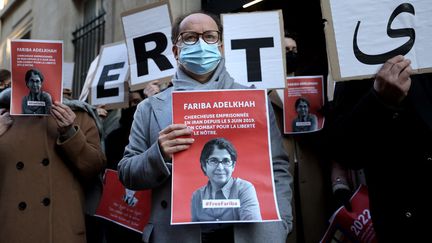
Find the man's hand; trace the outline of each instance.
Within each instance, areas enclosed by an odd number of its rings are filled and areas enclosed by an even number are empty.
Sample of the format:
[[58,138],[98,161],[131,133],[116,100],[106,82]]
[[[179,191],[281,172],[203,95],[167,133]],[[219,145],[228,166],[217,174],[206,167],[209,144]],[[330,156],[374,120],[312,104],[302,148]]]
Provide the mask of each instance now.
[[13,121],[13,120],[9,113],[6,109],[2,108],[0,110],[0,136],[4,134],[9,128],[12,125]]
[[374,89],[378,94],[380,98],[382,98],[385,103],[392,105],[398,105],[407,95],[410,88],[411,82],[410,76],[412,73],[411,62],[409,59],[405,59],[401,54],[388,60],[381,68],[377,74],[374,84]]
[[56,101],[53,105],[51,110],[51,114],[55,121],[56,121],[60,135],[65,135],[65,134],[70,132],[74,132],[73,124],[76,117],[75,113],[67,106]]
[[162,155],[166,161],[172,160],[172,154],[188,149],[193,142],[194,142],[194,138],[187,138],[184,136],[190,136],[193,132],[184,124],[172,124],[167,127],[159,132],[159,136],[158,140]]
[[147,84],[145,88],[144,89],[144,94],[148,97],[150,97],[160,92],[159,84],[159,80],[155,80]]
[[100,118],[106,118],[108,114],[108,111],[106,110],[104,105],[100,105],[96,107],[96,109],[97,113]]

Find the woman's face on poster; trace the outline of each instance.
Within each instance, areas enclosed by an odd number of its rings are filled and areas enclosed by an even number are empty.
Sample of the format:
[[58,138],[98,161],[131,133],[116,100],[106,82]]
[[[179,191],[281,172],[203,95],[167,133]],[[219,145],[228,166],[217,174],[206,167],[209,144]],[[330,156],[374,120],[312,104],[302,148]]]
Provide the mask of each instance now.
[[308,115],[309,109],[309,107],[307,103],[303,101],[301,101],[297,107],[297,113],[298,113],[300,117],[304,117]]
[[231,156],[227,150],[225,149],[214,148],[212,153],[207,160],[205,168],[206,175],[207,175],[212,185],[215,185],[220,188],[224,186],[228,182],[231,177],[234,170],[235,162],[236,161],[232,161]]
[[34,93],[39,93],[41,92],[42,84],[41,77],[40,79],[39,75],[31,74],[31,75],[28,81],[27,82],[27,86],[33,94]]

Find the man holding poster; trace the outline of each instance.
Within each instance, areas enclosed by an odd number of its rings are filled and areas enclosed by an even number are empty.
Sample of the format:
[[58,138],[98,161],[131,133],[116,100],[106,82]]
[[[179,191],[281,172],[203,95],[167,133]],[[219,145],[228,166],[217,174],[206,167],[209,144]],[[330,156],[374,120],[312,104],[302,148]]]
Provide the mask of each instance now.
[[179,18],[173,26],[172,30],[173,52],[178,62],[178,67],[172,81],[173,86],[139,104],[135,114],[128,145],[118,167],[120,179],[125,186],[133,190],[152,189],[152,211],[149,223],[144,229],[143,238],[144,242],[211,242],[215,241],[226,242],[285,242],[287,236],[292,228],[291,199],[292,195],[291,188],[292,178],[288,171],[289,164],[288,159],[281,142],[281,134],[276,124],[274,114],[269,107],[272,165],[276,196],[282,221],[228,225],[215,224],[203,226],[197,225],[170,225],[172,165],[172,157],[174,153],[186,150],[194,143],[191,130],[184,124],[172,124],[172,90],[179,90],[245,89],[246,87],[234,82],[226,70],[224,60],[221,55],[222,45],[222,29],[218,17],[202,13],[193,13]]
[[332,149],[337,162],[354,169],[364,169],[369,191],[371,216],[377,236],[379,242],[423,242],[430,237],[430,220],[432,216],[431,207],[432,201],[426,192],[431,188],[430,172],[432,168],[432,74],[412,75],[411,61],[400,54],[386,61],[376,75],[375,79],[356,81],[338,82],[335,91],[335,120],[332,125]]

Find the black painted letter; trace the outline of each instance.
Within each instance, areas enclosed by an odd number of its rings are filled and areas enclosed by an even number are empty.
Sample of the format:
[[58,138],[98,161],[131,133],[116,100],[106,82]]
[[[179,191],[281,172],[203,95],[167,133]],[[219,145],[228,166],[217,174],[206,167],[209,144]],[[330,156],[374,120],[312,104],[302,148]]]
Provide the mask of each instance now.
[[[148,65],[148,59],[153,59],[157,66],[162,71],[173,68],[167,57],[161,54],[167,47],[167,39],[165,35],[161,32],[151,33],[151,34],[139,37],[133,39],[133,42],[135,50],[135,55],[137,62],[137,69],[138,77],[143,76],[149,74]],[[152,50],[146,50],[145,43],[148,42],[156,42],[156,47]]]
[[[403,3],[398,6],[393,12],[389,19],[387,26],[387,33],[389,37],[394,38],[409,36],[410,38],[406,43],[399,47],[391,51],[382,54],[372,55],[366,54],[361,51],[358,46],[357,41],[358,30],[360,25],[360,21],[358,21],[355,29],[353,41],[353,47],[354,53],[357,59],[362,63],[371,65],[384,63],[389,59],[397,55],[404,55],[408,53],[414,45],[415,39],[415,30],[412,28],[395,29],[391,29],[391,25],[395,17],[399,15],[400,13],[405,12],[415,15],[415,11],[413,5],[407,3]],[[373,38],[372,36],[368,38]]]
[[267,38],[244,39],[236,40],[231,40],[231,47],[233,50],[240,49],[245,49],[246,51],[247,72],[248,76],[248,82],[257,82],[262,81],[261,68],[260,52],[260,48],[274,47],[273,38],[269,37]]
[[108,97],[118,96],[119,92],[119,88],[115,88],[105,89],[105,82],[110,81],[118,80],[118,79],[120,75],[119,74],[111,75],[109,76],[108,74],[110,70],[123,68],[125,64],[125,62],[119,62],[121,63],[117,63],[104,66],[99,80],[97,86],[97,90],[96,94],[97,98],[101,98]]

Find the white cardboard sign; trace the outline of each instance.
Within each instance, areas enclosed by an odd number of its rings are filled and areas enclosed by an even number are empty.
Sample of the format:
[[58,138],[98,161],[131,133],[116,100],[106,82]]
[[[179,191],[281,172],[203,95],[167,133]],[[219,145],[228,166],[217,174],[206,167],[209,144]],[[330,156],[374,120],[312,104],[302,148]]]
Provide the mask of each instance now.
[[227,70],[236,82],[249,86],[253,85],[258,88],[285,88],[285,49],[282,43],[283,35],[283,26],[282,11],[277,11],[255,12],[251,13],[223,14],[222,19],[224,31],[223,39],[224,45],[224,50]]
[[432,66],[432,5],[429,0],[353,0],[349,1],[339,0],[322,0],[323,17],[327,20],[326,33],[327,47],[330,58],[332,75],[336,81],[373,77],[386,60],[397,55],[403,55],[412,61],[411,67],[419,72],[428,72]]
[[63,65],[63,89],[67,89],[72,90],[73,82],[74,63],[75,62],[64,62]]
[[175,73],[176,61],[172,52],[171,31],[171,20],[169,4],[165,1],[161,1],[153,4],[149,4],[141,8],[129,11],[122,14],[122,20],[127,47],[131,74],[130,87],[131,90],[136,90],[144,87],[147,82],[158,79],[162,79],[170,77]]
[[87,100],[89,93],[90,86],[94,76],[99,59],[100,56],[98,54],[91,63],[88,70],[83,87],[82,88],[79,99],[81,101],[87,101]]
[[122,106],[127,106],[126,102],[128,96],[124,93],[128,93],[127,86],[128,69],[129,69],[126,46],[124,42],[120,42],[102,46],[101,52],[97,68],[91,84],[89,104],[94,105],[107,105],[114,108],[116,104]]

